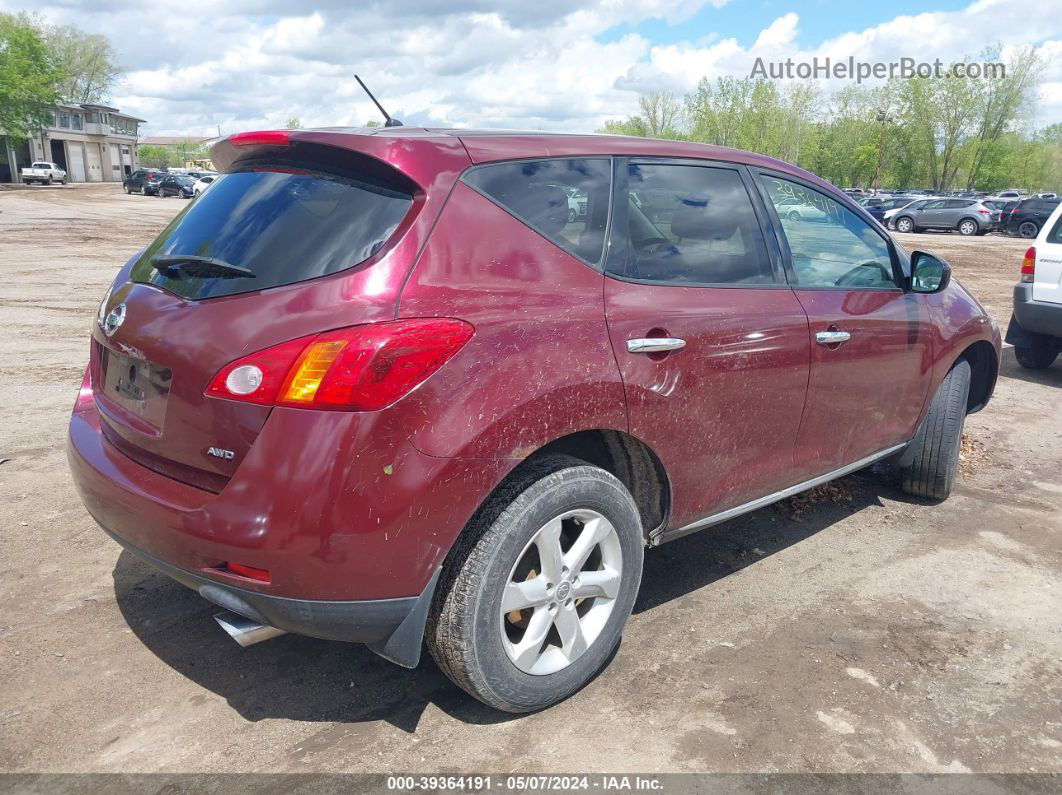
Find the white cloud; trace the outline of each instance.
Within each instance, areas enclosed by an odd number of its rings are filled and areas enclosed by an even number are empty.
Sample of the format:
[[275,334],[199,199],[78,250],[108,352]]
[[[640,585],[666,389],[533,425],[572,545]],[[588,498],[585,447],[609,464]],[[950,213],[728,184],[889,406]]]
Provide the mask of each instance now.
[[[149,121],[148,134],[207,134],[274,126],[295,115],[307,126],[359,124],[379,116],[352,78],[361,73],[392,114],[412,124],[593,130],[606,120],[635,112],[638,92],[660,88],[684,93],[703,76],[747,76],[756,58],[810,60],[813,56],[891,61],[902,56],[955,61],[991,43],[1038,43],[1049,65],[1040,93],[1039,123],[1062,120],[1062,21],[1049,5],[1019,0],[979,0],[963,10],[904,16],[801,49],[797,41],[802,22],[795,12],[767,20],[752,46],[744,46],[725,29],[660,46],[635,33],[601,40],[601,33],[656,17],[678,27],[698,11],[708,16],[728,0],[457,0],[371,0],[354,4],[338,0],[318,0],[314,5],[293,0],[156,0],[149,7],[109,0],[64,0],[34,9],[50,22],[71,23],[109,35],[129,71],[114,92],[113,103]],[[1,8],[18,0],[0,0]]]

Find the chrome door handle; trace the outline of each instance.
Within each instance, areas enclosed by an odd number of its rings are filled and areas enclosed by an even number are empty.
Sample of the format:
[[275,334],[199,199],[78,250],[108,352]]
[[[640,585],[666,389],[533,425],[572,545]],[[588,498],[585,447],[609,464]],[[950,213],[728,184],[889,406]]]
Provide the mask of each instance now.
[[843,331],[834,331],[821,331],[816,333],[815,337],[818,344],[823,345],[832,345],[845,343],[851,339],[851,334]]
[[647,338],[629,339],[627,342],[627,348],[630,353],[645,353],[664,352],[676,350],[683,348],[686,344],[685,340],[678,338],[663,337],[659,338]]

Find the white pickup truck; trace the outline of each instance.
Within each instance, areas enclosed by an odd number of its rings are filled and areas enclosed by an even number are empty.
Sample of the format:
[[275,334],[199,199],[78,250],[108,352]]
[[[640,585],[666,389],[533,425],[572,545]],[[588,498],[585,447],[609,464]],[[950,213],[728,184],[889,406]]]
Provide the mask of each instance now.
[[29,167],[20,169],[22,182],[26,184],[39,183],[49,185],[54,181],[65,185],[67,178],[67,172],[51,162],[40,161],[34,163]]

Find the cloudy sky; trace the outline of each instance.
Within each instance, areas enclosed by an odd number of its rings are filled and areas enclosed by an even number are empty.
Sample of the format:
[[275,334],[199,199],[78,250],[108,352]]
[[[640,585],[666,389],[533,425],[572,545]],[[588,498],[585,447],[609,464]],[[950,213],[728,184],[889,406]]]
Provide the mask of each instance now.
[[359,72],[392,114],[411,124],[593,131],[605,120],[634,113],[639,91],[658,89],[686,92],[703,76],[748,76],[756,58],[810,60],[813,56],[887,62],[904,57],[950,62],[973,56],[988,43],[1035,45],[1048,64],[1034,123],[1062,122],[1062,15],[1050,0],[896,0],[871,4],[825,0],[388,0],[262,0],[57,0],[47,3],[0,1],[0,9],[34,11],[51,23],[68,23],[109,35],[127,72],[112,94],[112,103],[149,121],[145,134],[206,134],[279,126],[294,115],[306,126],[357,125],[379,117],[351,76]]

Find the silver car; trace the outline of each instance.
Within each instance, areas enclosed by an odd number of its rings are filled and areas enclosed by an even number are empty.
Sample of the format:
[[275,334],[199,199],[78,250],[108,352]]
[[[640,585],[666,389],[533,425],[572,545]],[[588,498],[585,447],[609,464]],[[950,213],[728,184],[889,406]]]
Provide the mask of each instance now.
[[897,231],[904,232],[918,232],[931,229],[944,230],[956,230],[964,236],[981,235],[1000,228],[1000,211],[978,199],[937,198],[927,201],[914,202],[897,213],[891,220]]

